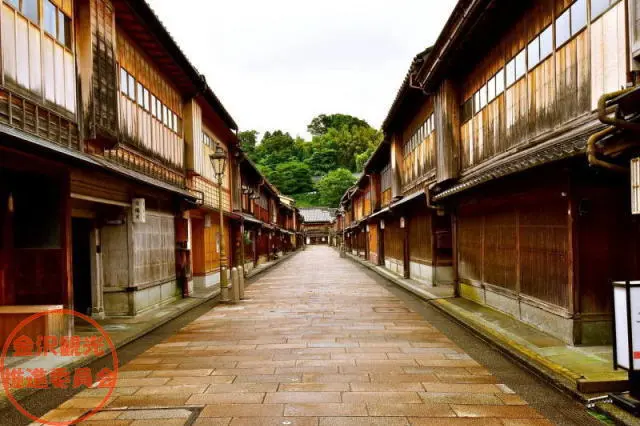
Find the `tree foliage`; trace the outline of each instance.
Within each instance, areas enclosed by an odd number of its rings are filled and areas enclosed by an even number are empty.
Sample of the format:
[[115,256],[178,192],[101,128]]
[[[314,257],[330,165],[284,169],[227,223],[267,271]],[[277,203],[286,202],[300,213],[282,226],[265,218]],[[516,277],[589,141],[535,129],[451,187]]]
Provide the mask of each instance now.
[[312,179],[311,170],[307,164],[299,161],[292,161],[280,164],[272,171],[268,177],[271,183],[275,185],[283,194],[298,194],[310,192],[314,190]]
[[[313,136],[311,141],[306,141],[300,137],[294,138],[288,133],[278,130],[264,133],[258,144],[258,131],[245,131],[239,134],[241,147],[258,166],[260,170],[284,194],[294,197],[300,206],[320,206],[336,207],[342,194],[355,181],[352,172],[358,172],[383,139],[381,132],[369,126],[365,121],[353,116],[341,114],[323,115],[314,118],[308,126],[309,131]],[[317,184],[313,186],[313,180],[318,180]]]
[[244,131],[239,133],[238,137],[240,144],[241,149],[245,152],[251,157],[255,152],[256,146],[258,142],[258,137],[259,133],[253,129],[249,131]]
[[322,205],[333,207],[338,205],[344,193],[355,183],[356,179],[350,171],[346,169],[340,168],[330,172],[316,184],[319,195],[319,200]]
[[331,129],[341,129],[346,126],[349,130],[353,127],[370,127],[368,123],[365,121],[353,116],[342,114],[335,114],[327,115],[323,114],[311,120],[313,121],[307,126],[308,132],[314,136],[318,136],[326,134]]

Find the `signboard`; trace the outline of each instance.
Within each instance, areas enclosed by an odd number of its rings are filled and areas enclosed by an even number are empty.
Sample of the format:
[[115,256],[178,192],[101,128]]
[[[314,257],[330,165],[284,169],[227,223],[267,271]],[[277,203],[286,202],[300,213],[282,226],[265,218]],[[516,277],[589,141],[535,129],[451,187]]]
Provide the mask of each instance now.
[[132,200],[132,207],[133,223],[142,223],[142,224],[146,223],[146,217],[145,198],[137,198]]
[[632,282],[615,282],[613,292],[615,331],[615,366],[621,368],[633,371],[640,371],[640,281],[634,281]]

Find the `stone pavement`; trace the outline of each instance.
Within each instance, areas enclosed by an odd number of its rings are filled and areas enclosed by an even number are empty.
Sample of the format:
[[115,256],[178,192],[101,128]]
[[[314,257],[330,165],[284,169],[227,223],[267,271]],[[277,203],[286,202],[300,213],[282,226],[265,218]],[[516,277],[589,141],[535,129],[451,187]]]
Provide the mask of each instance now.
[[[91,418],[88,425],[185,425],[196,419],[194,425],[389,425],[500,425],[515,426],[551,424],[446,337],[350,261],[339,258],[338,253],[328,247],[312,247],[273,269],[246,290],[247,300],[236,306],[217,307],[198,319],[164,342],[152,347],[121,369],[116,391],[106,410]],[[76,418],[99,403],[105,389],[90,389],[82,392],[45,416],[49,420],[63,421]]]

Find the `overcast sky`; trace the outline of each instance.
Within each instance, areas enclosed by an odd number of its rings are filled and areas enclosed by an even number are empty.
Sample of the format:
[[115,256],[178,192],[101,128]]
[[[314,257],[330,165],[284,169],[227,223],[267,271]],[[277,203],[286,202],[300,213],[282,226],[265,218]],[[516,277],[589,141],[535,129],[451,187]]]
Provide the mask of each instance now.
[[280,129],[308,138],[306,127],[313,117],[323,113],[344,113],[363,118],[376,128],[381,125],[414,56],[435,41],[453,8],[456,0],[326,0],[314,2],[302,0],[148,0],[160,18],[192,62],[207,78],[208,82],[243,131],[253,129],[261,131]]

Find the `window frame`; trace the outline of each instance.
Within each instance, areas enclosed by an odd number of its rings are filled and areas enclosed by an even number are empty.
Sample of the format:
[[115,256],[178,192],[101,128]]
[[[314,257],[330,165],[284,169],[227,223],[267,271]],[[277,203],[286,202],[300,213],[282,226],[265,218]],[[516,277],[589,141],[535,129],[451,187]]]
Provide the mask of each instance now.
[[[538,36],[540,43],[539,42],[540,48],[540,63],[544,62],[547,59],[554,54],[555,49],[554,42],[553,23],[542,30]],[[544,54],[542,48],[543,50],[543,45],[542,41],[543,39],[543,35],[548,32],[550,38],[551,46],[549,53]]]
[[487,98],[488,104],[489,104],[494,101],[497,97],[496,92],[496,77],[494,74],[489,80],[486,85],[487,87]]
[[527,44],[527,57],[526,62],[527,70],[530,71],[534,69],[538,65],[541,63],[540,52],[540,35],[538,35]]
[[590,9],[589,7],[590,17],[590,22],[592,23],[594,22],[604,15],[619,3],[622,0],[607,0],[609,4],[606,8],[603,9],[599,12],[594,14],[593,11],[594,11],[593,2],[596,0],[590,0],[589,3]]
[[[589,11],[588,7],[587,0],[577,0],[570,6],[571,14],[571,37],[575,37],[587,27],[590,20],[589,17]],[[581,3],[583,3],[584,17],[584,21],[582,25],[578,28],[574,29],[574,9]]]
[[[506,88],[505,79],[506,75],[504,66],[494,75],[494,77],[496,81],[496,98],[497,98],[503,94]],[[498,85],[499,81],[501,84],[501,86]]]
[[505,90],[509,89],[512,86],[517,82],[516,75],[516,65],[515,56],[508,61],[504,68],[505,70]]

